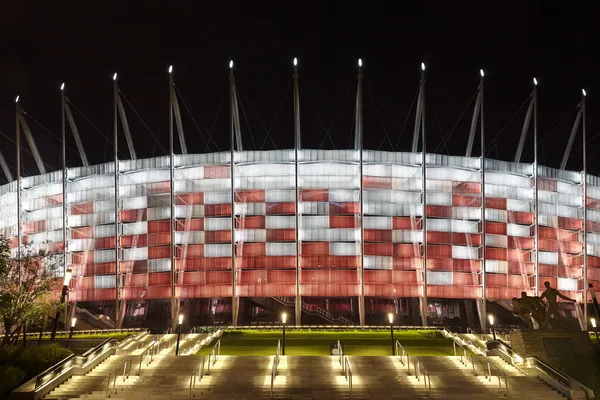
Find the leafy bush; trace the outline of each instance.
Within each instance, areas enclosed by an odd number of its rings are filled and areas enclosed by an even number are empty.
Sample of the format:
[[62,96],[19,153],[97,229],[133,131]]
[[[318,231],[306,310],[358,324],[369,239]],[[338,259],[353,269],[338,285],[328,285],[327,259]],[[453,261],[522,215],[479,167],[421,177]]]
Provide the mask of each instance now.
[[25,372],[19,368],[10,366],[0,366],[0,398],[3,398],[9,394],[13,390],[21,384],[25,377]]
[[47,344],[42,346],[23,349],[16,352],[11,363],[24,371],[29,378],[35,376],[73,353],[69,350],[64,348],[56,344]]

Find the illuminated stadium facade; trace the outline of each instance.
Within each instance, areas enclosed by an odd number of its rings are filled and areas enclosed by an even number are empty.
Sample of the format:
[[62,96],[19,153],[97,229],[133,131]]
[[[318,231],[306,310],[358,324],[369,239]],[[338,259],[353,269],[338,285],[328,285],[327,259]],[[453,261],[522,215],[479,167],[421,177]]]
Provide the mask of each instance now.
[[380,324],[388,312],[396,313],[400,324],[448,323],[454,319],[483,327],[490,307],[509,309],[512,297],[540,294],[546,281],[581,304],[570,309],[585,322],[588,283],[600,292],[600,178],[579,172],[540,166],[535,170],[536,163],[510,162],[470,156],[425,155],[415,147],[425,134],[424,117],[418,110],[413,152],[390,152],[362,149],[359,74],[356,149],[346,150],[309,150],[300,147],[299,108],[295,123],[296,147],[290,150],[242,151],[232,97],[232,151],[206,154],[176,154],[148,159],[119,160],[116,172],[115,162],[65,169],[66,186],[59,171],[16,179],[0,188],[0,234],[12,238],[15,257],[20,243],[64,253],[72,275],[68,302],[118,321],[118,325],[162,326],[171,323],[171,315],[186,314],[191,324],[244,324],[276,322],[282,309],[296,315],[295,324]]

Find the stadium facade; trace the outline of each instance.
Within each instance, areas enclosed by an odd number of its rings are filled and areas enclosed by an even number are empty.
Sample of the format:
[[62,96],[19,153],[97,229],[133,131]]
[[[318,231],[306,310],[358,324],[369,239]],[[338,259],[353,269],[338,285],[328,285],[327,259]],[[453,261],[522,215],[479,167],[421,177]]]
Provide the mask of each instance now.
[[[108,315],[120,325],[158,326],[171,323],[173,315],[184,313],[190,324],[245,324],[276,321],[282,309],[296,315],[295,324],[307,323],[360,324],[382,324],[388,311],[397,314],[399,323],[446,323],[454,319],[484,326],[491,304],[509,309],[513,297],[540,294],[546,281],[580,304],[569,309],[585,325],[590,284],[600,292],[600,178],[582,172],[550,168],[533,163],[509,162],[480,157],[427,154],[421,151],[391,152],[363,149],[360,104],[360,74],[357,95],[357,148],[348,150],[313,150],[300,148],[299,119],[295,120],[296,146],[290,150],[252,151],[242,150],[240,138],[230,151],[205,154],[175,154],[147,159],[133,159],[93,165],[69,168],[63,170],[18,178],[0,188],[0,234],[12,239],[14,255],[26,244],[63,254],[72,273],[68,301],[95,314]],[[424,115],[417,115],[415,144],[424,134]],[[235,94],[232,103],[232,144],[237,139]],[[119,100],[115,89],[115,121]],[[173,139],[173,115],[171,121],[171,150]]]

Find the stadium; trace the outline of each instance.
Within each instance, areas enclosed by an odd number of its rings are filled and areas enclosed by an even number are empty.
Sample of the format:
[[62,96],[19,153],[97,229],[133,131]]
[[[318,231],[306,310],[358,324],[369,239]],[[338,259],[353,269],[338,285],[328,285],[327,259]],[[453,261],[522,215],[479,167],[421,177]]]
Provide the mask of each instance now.
[[[579,304],[564,304],[564,312],[586,325],[590,285],[600,292],[600,178],[583,172],[557,169],[519,160],[530,123],[526,121],[515,162],[470,155],[475,134],[480,132],[484,146],[484,127],[476,129],[483,110],[483,73],[466,155],[449,156],[423,152],[425,133],[424,112],[425,102],[423,70],[411,153],[362,149],[361,76],[359,72],[357,92],[355,148],[342,150],[305,149],[300,146],[299,107],[295,101],[295,149],[256,151],[242,149],[234,82],[231,78],[231,151],[203,154],[173,154],[174,126],[178,111],[176,96],[171,89],[170,156],[138,159],[124,123],[131,159],[89,166],[82,151],[82,166],[55,171],[17,178],[0,187],[0,234],[11,239],[15,258],[25,244],[62,254],[72,275],[68,295],[70,314],[89,315],[117,326],[162,327],[173,323],[173,315],[184,314],[191,325],[244,325],[277,323],[282,310],[288,311],[294,324],[384,325],[388,311],[397,314],[399,324],[485,326],[489,311],[510,317],[511,299],[525,293],[539,296],[546,281]],[[121,110],[115,76],[115,139],[117,135],[117,111]],[[576,121],[565,154],[567,158],[579,126]],[[528,119],[536,118],[535,86]],[[70,114],[63,98],[63,139],[66,131],[64,118]],[[30,143],[34,142],[18,115],[17,131],[20,123]],[[585,119],[585,96],[577,120]],[[298,97],[297,74],[293,99]]]

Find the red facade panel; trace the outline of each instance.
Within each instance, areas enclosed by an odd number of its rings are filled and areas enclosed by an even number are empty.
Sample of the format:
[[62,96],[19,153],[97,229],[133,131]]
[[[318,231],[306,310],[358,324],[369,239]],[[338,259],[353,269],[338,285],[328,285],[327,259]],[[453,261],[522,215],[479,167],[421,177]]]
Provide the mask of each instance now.
[[299,196],[301,201],[324,202],[328,202],[329,200],[328,189],[301,189],[299,192]]
[[94,203],[90,201],[91,202],[87,202],[74,205],[71,206],[71,215],[75,215],[90,214],[94,213]]
[[265,229],[265,216],[246,216],[244,217],[236,218],[236,229]]
[[187,219],[177,220],[175,227],[176,231],[200,231],[204,230],[204,222],[203,218],[194,218],[192,219]]
[[226,178],[230,178],[231,166],[229,165],[204,165],[204,179]]
[[295,229],[266,229],[266,242],[275,242],[294,241],[296,240],[295,233]]
[[329,215],[355,215],[360,214],[360,204],[357,202],[343,202],[339,203],[329,203]]
[[401,217],[393,217],[393,229],[398,230],[421,230],[421,218]]
[[266,215],[295,215],[296,209],[296,204],[293,202],[271,202],[266,204]]
[[204,213],[206,217],[227,216],[231,216],[232,212],[232,207],[230,203],[228,204],[209,204],[204,206]]

